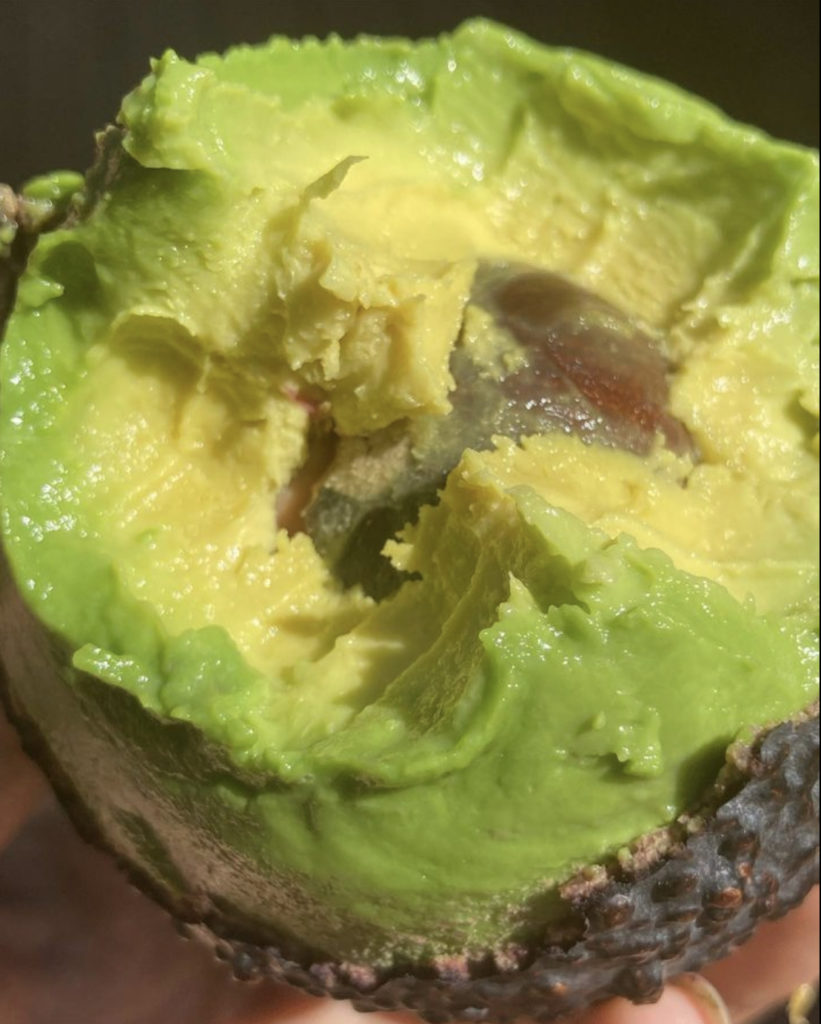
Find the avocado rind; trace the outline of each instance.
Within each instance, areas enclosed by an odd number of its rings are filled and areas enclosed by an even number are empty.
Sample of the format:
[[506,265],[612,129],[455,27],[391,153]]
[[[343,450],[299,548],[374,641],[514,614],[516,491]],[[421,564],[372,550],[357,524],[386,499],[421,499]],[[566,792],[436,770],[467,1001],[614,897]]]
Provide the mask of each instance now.
[[[728,750],[728,767],[705,794],[706,817],[683,815],[672,827],[639,841],[627,859],[605,867],[595,881],[581,878],[575,895],[567,885],[570,922],[554,936],[549,933],[513,967],[489,960],[474,963],[450,959],[430,965],[423,974],[401,971],[386,979],[362,965],[317,963],[306,967],[282,958],[271,948],[227,941],[206,924],[190,928],[192,933],[212,938],[221,957],[230,961],[239,977],[265,976],[353,1001],[360,1010],[413,1009],[432,1024],[458,1020],[509,1022],[525,1015],[547,1023],[617,995],[641,1004],[658,1000],[666,981],[722,957],[746,940],[762,919],[778,917],[798,905],[819,877],[819,787],[816,769],[819,753],[818,704],[799,717],[763,731],[751,745]],[[647,848],[665,849],[649,866]]]
[[[779,916],[799,903],[819,878],[818,704],[792,719],[765,729],[752,742],[729,747],[725,767],[694,808],[671,825],[639,840],[624,854],[567,882],[561,887],[562,915],[536,942],[513,953],[472,961],[454,957],[383,965],[332,961],[290,936],[280,935],[235,906],[230,893],[269,886],[255,865],[238,858],[223,867],[218,888],[203,883],[216,850],[198,834],[196,807],[171,804],[166,797],[174,777],[189,768],[213,782],[227,777],[227,765],[190,724],[157,719],[125,691],[65,667],[64,645],[32,617],[20,600],[4,564],[0,566],[0,638],[5,674],[0,674],[0,694],[29,751],[44,768],[82,836],[114,854],[133,882],[166,907],[190,936],[207,941],[240,978],[266,977],[353,1002],[360,1010],[411,1009],[433,1024],[459,1019],[508,1023],[524,1013],[545,1023],[614,995],[645,1003],[658,998],[665,980],[719,958],[748,938],[760,920]],[[128,754],[144,734],[163,731],[165,743],[151,744],[142,761]]]

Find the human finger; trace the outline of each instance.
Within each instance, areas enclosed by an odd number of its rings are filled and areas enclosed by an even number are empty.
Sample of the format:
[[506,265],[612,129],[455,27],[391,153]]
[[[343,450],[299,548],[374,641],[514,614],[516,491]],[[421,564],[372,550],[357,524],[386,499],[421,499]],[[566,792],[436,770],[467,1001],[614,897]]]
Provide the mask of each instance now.
[[651,1004],[637,1005],[623,999],[613,999],[577,1018],[572,1024],[733,1024],[728,1010],[717,990],[700,975],[685,975],[666,987],[659,1001]]
[[[637,1006],[624,999],[614,999],[572,1020],[572,1024],[731,1024],[731,1020],[718,994],[709,983],[697,976],[686,976],[674,985],[668,986],[658,1003]],[[294,992],[289,994],[283,991],[274,1002],[263,1002],[257,1007],[248,1011],[237,1024],[280,1024],[286,1020],[290,1024],[394,1024],[420,1024],[419,1017],[409,1013],[369,1013],[364,1017],[349,1004],[328,999],[317,999]],[[530,1024],[524,1019],[517,1024]]]
[[705,968],[704,974],[721,992],[730,1009],[732,1020],[738,1024],[750,1024],[775,1005],[784,1002],[793,991],[803,984],[814,982],[818,975],[819,955],[819,891],[817,885],[799,908],[779,920],[762,924],[749,942],[725,959]]

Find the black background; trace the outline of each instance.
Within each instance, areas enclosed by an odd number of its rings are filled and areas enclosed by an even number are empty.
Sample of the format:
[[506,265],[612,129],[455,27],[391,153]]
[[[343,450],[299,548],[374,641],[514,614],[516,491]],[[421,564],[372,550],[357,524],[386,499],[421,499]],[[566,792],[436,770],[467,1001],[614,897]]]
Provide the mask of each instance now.
[[347,37],[362,31],[416,36],[438,33],[477,13],[494,17],[550,43],[579,46],[664,77],[709,98],[737,118],[754,123],[779,136],[813,146],[818,146],[819,100],[818,70],[819,0],[540,0],[245,0],[0,0],[0,179],[17,186],[28,176],[58,167],[85,168],[92,156],[92,133],[115,116],[120,97],[146,73],[148,56],[160,54],[169,45],[188,58],[205,49],[222,49],[233,42],[262,40],[275,33],[324,35],[334,30]]
[[588,49],[665,78],[705,96],[732,115],[786,139],[817,147],[819,124],[819,0],[541,0],[414,0],[142,0],[0,0],[0,179],[17,186],[29,176],[58,167],[84,168],[91,159],[93,132],[115,116],[121,96],[146,73],[148,58],[170,46],[186,57],[242,41],[260,41],[275,33],[351,36],[359,32],[421,36],[448,30],[467,17],[480,14],[501,20],[546,42]]

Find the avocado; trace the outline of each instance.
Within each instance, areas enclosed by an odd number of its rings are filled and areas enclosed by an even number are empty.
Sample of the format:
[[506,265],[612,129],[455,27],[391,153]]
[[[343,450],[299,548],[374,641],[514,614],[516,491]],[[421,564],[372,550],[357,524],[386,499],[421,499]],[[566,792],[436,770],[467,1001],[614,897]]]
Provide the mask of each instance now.
[[697,98],[587,54],[547,48],[481,19],[435,40],[282,40],[185,61],[169,50],[124,102],[82,186],[38,185],[56,196],[20,279],[0,350],[0,487],[4,560],[0,638],[8,708],[87,836],[112,850],[138,882],[245,974],[264,973],[371,1007],[409,1006],[430,1020],[507,1020],[525,1012],[545,1021],[611,994],[653,999],[665,978],[722,954],[757,922],[798,902],[817,876],[818,461],[816,155],[730,121]]

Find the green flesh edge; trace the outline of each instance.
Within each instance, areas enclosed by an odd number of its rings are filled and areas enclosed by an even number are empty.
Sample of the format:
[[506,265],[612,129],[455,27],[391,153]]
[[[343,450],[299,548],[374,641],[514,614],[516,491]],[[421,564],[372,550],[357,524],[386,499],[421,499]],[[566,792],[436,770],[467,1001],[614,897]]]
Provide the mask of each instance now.
[[[556,885],[691,807],[721,766],[726,746],[743,731],[785,718],[813,700],[817,687],[817,434],[812,384],[817,345],[817,160],[808,152],[767,139],[673,89],[588,56],[543,48],[488,22],[471,22],[447,38],[414,45],[400,41],[272,43],[189,64],[167,54],[121,108],[125,135],[116,176],[75,225],[42,237],[24,276],[0,355],[0,480],[4,544],[21,592],[38,617],[72,646],[74,668],[132,692],[153,713],[191,722],[234,760],[236,779],[163,782],[180,800],[200,799],[204,824],[303,895],[281,906],[275,927],[334,958],[380,962],[500,949],[538,934],[553,915]],[[317,242],[304,213],[339,193],[391,146],[419,151],[426,181],[467,204],[478,189],[514,241],[478,258],[512,255],[598,287],[663,337],[685,370],[673,401],[705,453],[702,476],[725,474],[735,482],[719,492],[761,505],[765,540],[684,558],[680,534],[670,544],[608,528],[586,498],[564,500],[541,469],[539,443],[465,455],[440,498],[394,548],[393,558],[415,577],[379,604],[322,577],[331,597],[303,654],[273,667],[218,620],[181,627],[152,602],[139,568],[163,552],[165,523],[114,536],[102,495],[122,498],[93,431],[86,416],[100,364],[118,352],[137,380],[157,381],[181,401],[200,389],[208,367],[220,409],[250,433],[265,416],[268,391],[329,389],[339,429],[356,435],[414,413],[412,400],[389,389],[387,413],[378,403],[395,364],[377,381],[330,376],[321,354],[296,366],[303,321],[317,315],[315,279],[288,293],[271,247]],[[749,367],[755,400],[734,403],[723,440],[694,395],[722,361]],[[608,469],[698,501],[696,472],[656,453],[649,476],[637,455],[594,453],[591,474]],[[289,311],[292,337],[265,325],[275,291]],[[657,247],[677,250],[653,284],[635,282],[658,263]],[[427,286],[451,269],[430,270],[427,251],[412,269]],[[160,843],[153,867],[168,879],[175,873]],[[497,344],[490,327],[478,324],[476,346]],[[343,309],[338,290],[329,299],[328,323]],[[494,84],[476,101],[475,79],[489,75]],[[735,505],[714,517],[733,526]],[[416,399],[436,407],[422,381]],[[618,199],[628,212],[604,216]],[[167,603],[194,601],[182,591]]]

